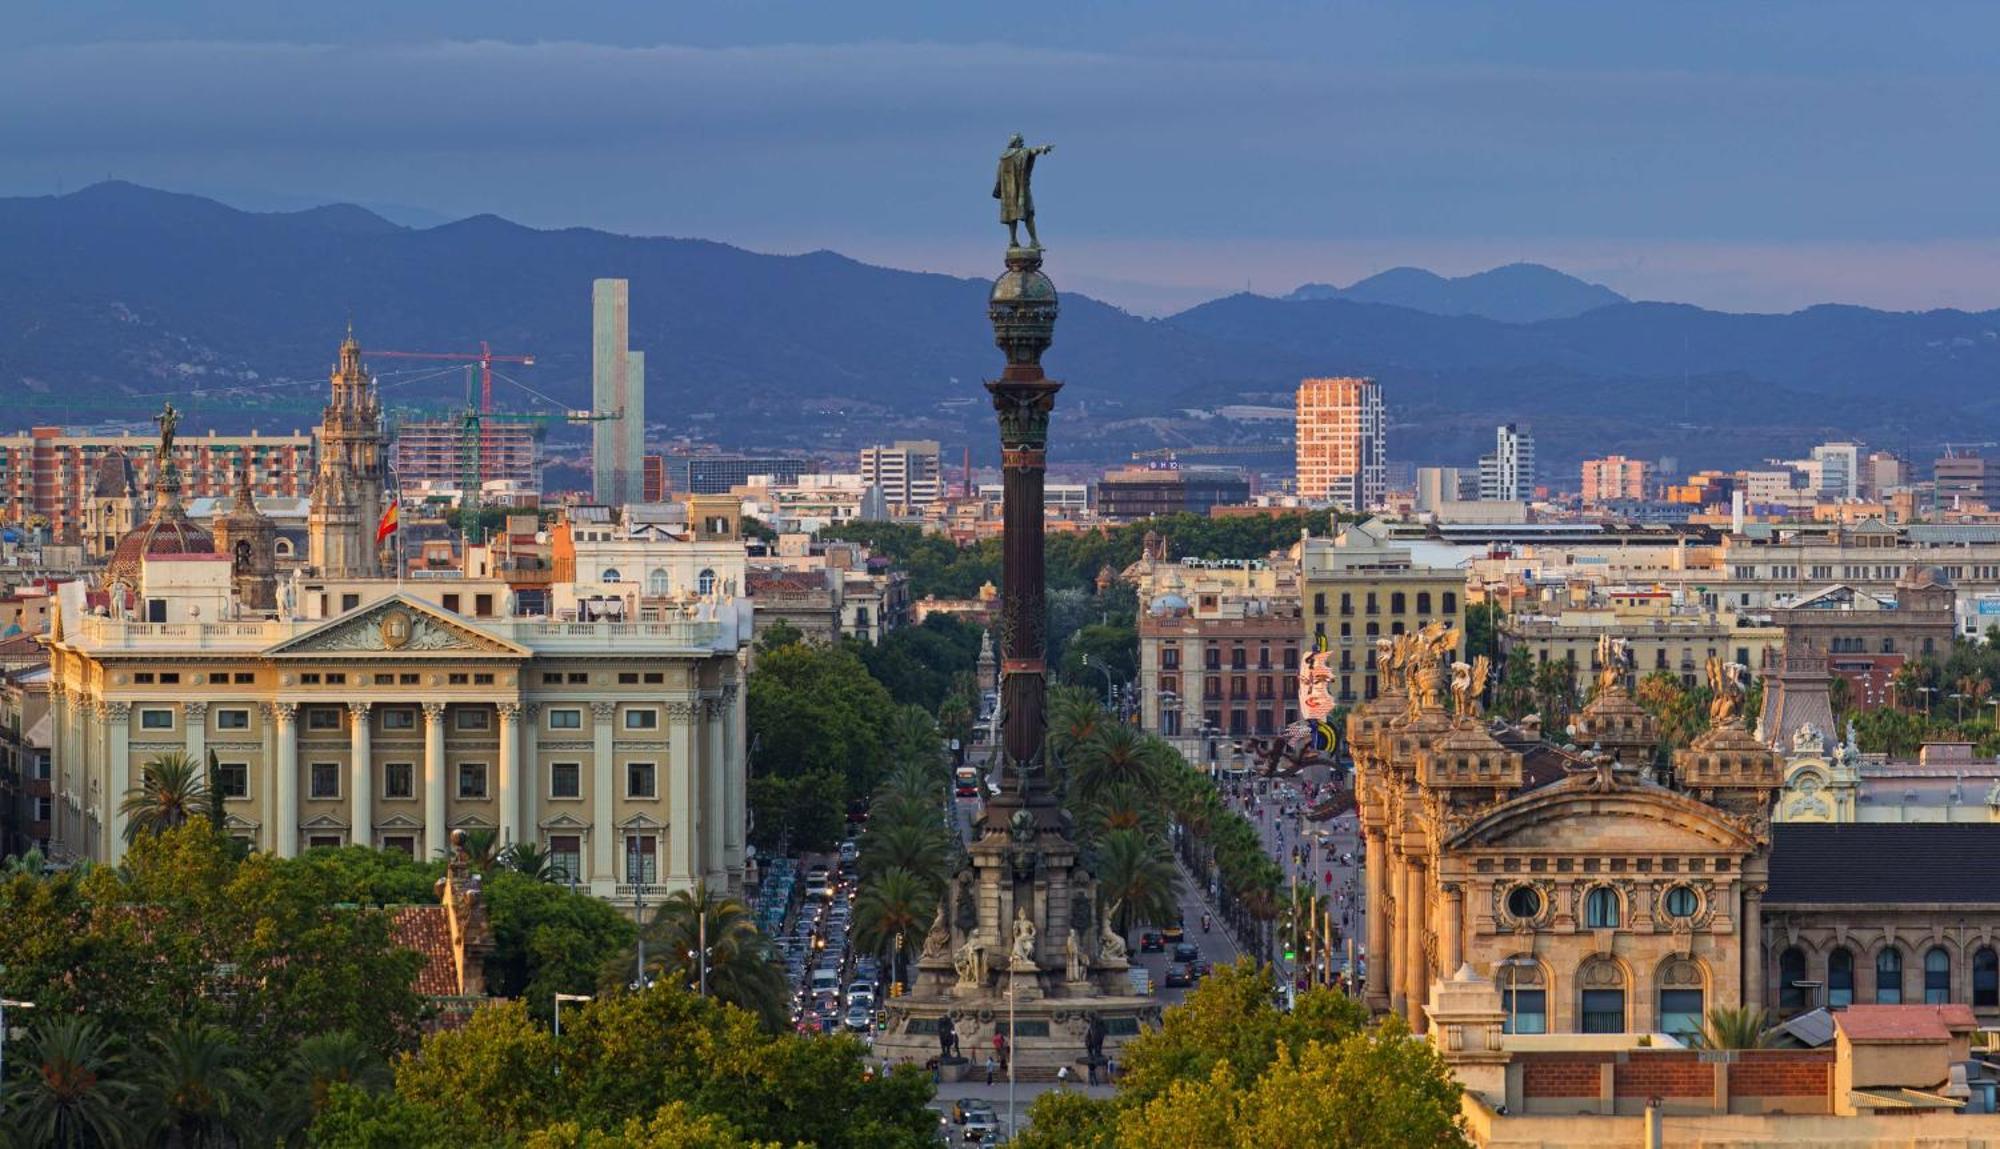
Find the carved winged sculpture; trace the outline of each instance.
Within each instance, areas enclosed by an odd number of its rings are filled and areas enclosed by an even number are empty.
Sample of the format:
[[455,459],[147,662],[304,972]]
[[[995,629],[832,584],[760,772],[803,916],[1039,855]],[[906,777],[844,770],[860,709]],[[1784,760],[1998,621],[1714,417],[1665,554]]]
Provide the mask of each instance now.
[[1598,637],[1598,659],[1599,663],[1598,682],[1600,692],[1621,691],[1624,686],[1628,652],[1628,643],[1623,637],[1607,633]]
[[1476,719],[1481,712],[1484,691],[1490,672],[1490,660],[1486,655],[1479,655],[1472,663],[1456,662],[1452,664],[1451,689],[1455,714],[1469,721]]
[[1381,680],[1380,689],[1383,694],[1392,694],[1402,688],[1404,660],[1407,652],[1402,636],[1376,638],[1375,642],[1377,667]]
[[1706,665],[1708,682],[1714,696],[1710,704],[1711,726],[1719,726],[1731,723],[1740,723],[1744,698],[1743,665],[1732,661],[1726,661],[1717,656],[1710,656]]

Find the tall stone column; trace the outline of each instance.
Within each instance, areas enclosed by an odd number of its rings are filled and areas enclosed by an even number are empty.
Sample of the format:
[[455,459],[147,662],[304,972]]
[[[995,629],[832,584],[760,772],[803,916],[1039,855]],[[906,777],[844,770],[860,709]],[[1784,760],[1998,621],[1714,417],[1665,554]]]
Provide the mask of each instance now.
[[182,716],[185,747],[185,753],[205,774],[207,762],[206,727],[208,703],[204,701],[191,701],[182,703]]
[[1441,958],[1438,976],[1447,979],[1454,977],[1463,961],[1463,886],[1457,882],[1443,882],[1439,888],[1443,904],[1444,918],[1439,944]]
[[721,698],[707,698],[701,704],[704,750],[697,783],[704,812],[701,848],[701,873],[712,890],[719,892],[727,889],[728,881],[724,857],[725,778],[726,771],[724,728],[727,712]]
[[[1764,983],[1767,966],[1764,960],[1761,909],[1761,903],[1766,887],[1761,883],[1745,883],[1742,890],[1741,932],[1740,936],[1742,981],[1741,998],[1746,1008],[1753,1012],[1761,1012],[1764,1007]],[[1706,1006],[1712,1007],[1716,1002],[1707,1002]]]
[[425,723],[425,795],[426,857],[447,848],[449,844],[446,787],[445,719],[447,711],[446,704],[441,702],[428,702],[423,704]]
[[107,830],[102,857],[113,864],[121,858],[125,848],[125,837],[129,820],[123,809],[123,802],[133,786],[130,761],[130,704],[121,702],[102,703],[100,712],[106,729],[106,750]]
[[668,884],[677,888],[692,888],[699,876],[700,809],[697,799],[695,783],[700,766],[695,726],[700,711],[698,701],[681,700],[667,702],[666,709],[669,726],[669,765],[667,783],[670,792]]
[[593,881],[615,883],[614,854],[614,791],[615,777],[613,737],[613,724],[616,714],[616,704],[608,701],[591,703],[593,743],[591,859],[590,874]]
[[351,809],[351,844],[373,848],[375,844],[373,818],[374,806],[372,756],[371,704],[366,701],[350,701],[348,705],[350,741],[349,786]]
[[269,705],[268,714],[275,726],[276,802],[274,842],[276,851],[280,857],[296,857],[299,852],[299,773],[297,756],[298,746],[296,722],[297,704],[290,702],[278,702]]
[[1371,1009],[1386,1009],[1389,1005],[1388,973],[1391,959],[1388,921],[1386,872],[1389,864],[1384,837],[1379,833],[1370,833],[1365,839],[1365,943],[1367,948],[1366,1001]]
[[1409,1007],[1408,953],[1412,911],[1406,892],[1407,865],[1390,847],[1384,847],[1388,868],[1386,884],[1395,901],[1389,948],[1383,956],[1388,959],[1389,1008],[1394,1012],[1406,1015]]
[[544,785],[539,764],[539,734],[542,706],[536,703],[527,703],[523,708],[521,735],[520,823],[521,840],[538,843],[540,839],[540,803]]
[[1405,868],[1404,909],[1399,916],[1408,921],[1403,958],[1404,976],[1402,980],[1407,992],[1406,1016],[1413,1032],[1422,1032],[1424,1027],[1423,1004],[1428,998],[1428,973],[1423,956],[1423,942],[1426,912],[1425,869],[1421,863],[1411,859]]
[[512,701],[498,703],[499,737],[496,788],[498,811],[497,821],[500,845],[504,846],[515,845],[520,839],[519,775],[520,769],[521,704]]
[[720,773],[725,788],[723,833],[725,866],[733,888],[739,887],[745,878],[747,814],[747,764],[744,760],[746,741],[744,736],[746,719],[738,685],[732,682],[723,687],[725,747]]

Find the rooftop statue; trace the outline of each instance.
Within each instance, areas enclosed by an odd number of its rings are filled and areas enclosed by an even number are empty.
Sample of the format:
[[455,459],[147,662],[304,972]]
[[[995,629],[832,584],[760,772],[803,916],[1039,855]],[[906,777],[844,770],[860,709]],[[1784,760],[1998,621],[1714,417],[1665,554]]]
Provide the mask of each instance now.
[[181,415],[171,403],[167,402],[160,413],[152,418],[160,428],[161,439],[160,448],[160,465],[165,466],[171,455]]
[[1008,226],[1010,234],[1010,246],[1018,247],[1018,224],[1026,222],[1031,248],[1040,249],[1035,222],[1035,212],[1031,190],[1032,173],[1037,156],[1052,152],[1054,145],[1025,146],[1023,136],[1015,132],[999,160],[993,196],[1000,201],[1000,221]]

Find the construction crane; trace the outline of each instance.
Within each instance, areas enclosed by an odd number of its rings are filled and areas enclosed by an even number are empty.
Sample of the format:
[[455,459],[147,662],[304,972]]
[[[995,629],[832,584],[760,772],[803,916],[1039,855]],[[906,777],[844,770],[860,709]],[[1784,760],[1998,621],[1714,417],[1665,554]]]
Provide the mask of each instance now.
[[491,352],[487,342],[481,340],[479,353],[432,353],[370,350],[365,354],[370,357],[456,361],[477,363],[480,369],[480,400],[478,409],[481,414],[490,414],[492,410],[492,366],[495,362],[534,366],[535,358],[531,355],[497,355]]
[[586,425],[623,418],[623,408],[610,412],[595,412],[585,409],[572,409],[559,414],[494,412],[482,411],[468,403],[462,414],[460,515],[462,542],[467,549],[484,540],[480,518],[483,466],[484,425],[489,422],[548,424],[560,422],[572,425]]
[[1132,460],[1161,459],[1173,460],[1181,456],[1210,456],[1244,454],[1290,453],[1295,449],[1291,443],[1278,442],[1270,443],[1234,445],[1202,445],[1182,447],[1164,447],[1135,451],[1131,453]]

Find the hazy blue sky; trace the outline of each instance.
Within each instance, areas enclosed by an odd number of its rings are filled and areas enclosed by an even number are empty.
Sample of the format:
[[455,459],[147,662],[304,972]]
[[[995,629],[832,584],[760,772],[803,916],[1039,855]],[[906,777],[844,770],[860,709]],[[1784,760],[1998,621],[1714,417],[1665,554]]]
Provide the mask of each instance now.
[[1636,296],[1769,311],[1830,299],[1901,308],[2000,305],[2000,4],[1799,3],[1265,3],[1246,0],[1024,5],[894,2],[323,0],[69,0],[10,6],[0,44],[0,194],[41,194],[115,176],[267,208],[343,199],[457,216],[490,211],[531,224],[708,237],[778,252],[830,248],[873,262],[965,273],[990,272],[1003,236],[989,196],[993,157],[1013,129],[1059,145],[1036,175],[1044,238],[1060,283],[1149,311],[1240,288],[1279,293],[1305,280],[1347,281],[1404,262],[1456,274],[1520,258],[1546,262]]

